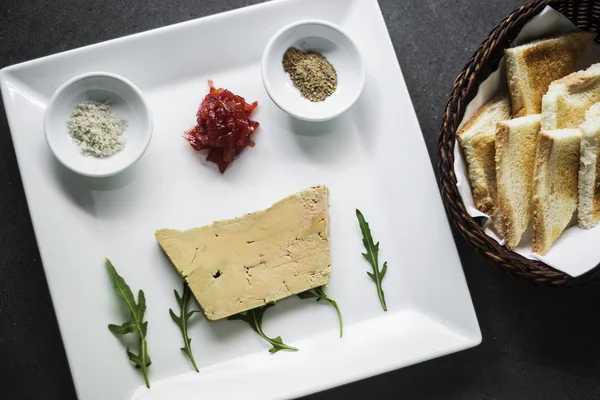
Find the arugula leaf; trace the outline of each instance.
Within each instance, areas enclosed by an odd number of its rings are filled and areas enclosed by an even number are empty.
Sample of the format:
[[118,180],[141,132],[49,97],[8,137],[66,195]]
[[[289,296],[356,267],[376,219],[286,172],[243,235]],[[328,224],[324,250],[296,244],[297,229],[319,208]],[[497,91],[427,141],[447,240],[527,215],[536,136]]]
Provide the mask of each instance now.
[[143,291],[139,289],[137,304],[131,290],[123,278],[119,275],[109,259],[106,259],[106,266],[112,281],[113,288],[126,305],[131,314],[131,319],[121,325],[108,324],[108,329],[113,333],[119,335],[125,335],[131,333],[135,333],[139,334],[139,347],[138,354],[133,353],[127,347],[127,354],[130,361],[134,363],[136,368],[140,368],[143,373],[145,381],[147,387],[150,388],[150,384],[148,376],[148,368],[151,364],[151,360],[148,352],[146,337],[148,322],[144,322],[144,315],[146,308],[146,299]]
[[266,310],[274,305],[274,303],[270,303],[261,307],[250,310],[245,313],[241,313],[230,316],[227,320],[241,320],[249,324],[252,328],[255,331],[265,340],[272,345],[272,348],[268,351],[273,354],[283,349],[293,351],[298,351],[298,349],[284,344],[280,335],[275,338],[270,338],[265,335],[262,329],[262,320]]
[[381,272],[379,269],[378,262],[379,241],[375,244],[373,240],[369,226],[360,210],[356,209],[356,214],[363,237],[363,243],[367,253],[362,253],[363,256],[371,265],[373,272],[367,272],[368,276],[373,280],[376,285],[378,296],[384,311],[387,311],[387,308],[382,287],[382,281],[387,271],[387,262],[384,262]]
[[176,289],[174,292],[175,296],[180,308],[180,316],[176,315],[172,309],[169,309],[169,313],[172,319],[179,327],[183,337],[184,345],[181,349],[189,358],[196,372],[199,372],[191,348],[191,338],[188,337],[187,329],[189,320],[194,313],[199,313],[201,310],[196,310],[188,311],[189,302],[191,298],[191,292],[187,284],[184,281],[183,286],[183,293],[181,297]]
[[343,334],[343,326],[342,315],[340,310],[336,302],[325,294],[323,287],[316,287],[313,292],[310,290],[303,292],[299,293],[297,296],[301,298],[301,299],[316,298],[317,303],[322,300],[328,303],[334,307],[338,315],[340,332],[340,339]]

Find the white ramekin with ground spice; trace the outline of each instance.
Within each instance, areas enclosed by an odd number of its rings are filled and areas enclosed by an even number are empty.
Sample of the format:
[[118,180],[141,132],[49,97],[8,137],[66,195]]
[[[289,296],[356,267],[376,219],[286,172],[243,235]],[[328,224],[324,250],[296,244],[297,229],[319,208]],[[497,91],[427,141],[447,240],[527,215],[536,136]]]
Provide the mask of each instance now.
[[358,48],[350,36],[339,27],[329,22],[318,20],[305,20],[290,24],[275,34],[266,47],[262,59],[262,78],[267,93],[277,106],[295,118],[308,121],[326,121],[337,117],[349,109],[361,95],[365,83],[366,69]]
[[146,151],[152,137],[153,127],[151,112],[140,89],[128,80],[115,74],[104,72],[93,72],[77,76],[63,84],[53,95],[46,110],[44,123],[45,137],[51,150],[59,161],[66,167],[79,174],[91,177],[107,177],[121,172],[139,160]]

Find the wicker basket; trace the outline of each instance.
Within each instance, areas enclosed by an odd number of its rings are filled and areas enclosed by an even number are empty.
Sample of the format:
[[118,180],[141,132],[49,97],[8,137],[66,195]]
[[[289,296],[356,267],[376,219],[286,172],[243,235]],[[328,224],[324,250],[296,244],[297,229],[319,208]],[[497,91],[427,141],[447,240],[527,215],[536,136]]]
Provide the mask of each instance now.
[[600,1],[589,0],[532,0],[504,18],[491,32],[456,79],[443,116],[438,148],[438,163],[441,194],[450,219],[454,222],[463,236],[480,251],[484,253],[499,268],[513,275],[540,285],[557,287],[566,286],[576,286],[600,280],[600,268],[598,267],[578,278],[573,278],[540,262],[527,259],[507,249],[485,234],[478,223],[467,213],[456,186],[456,177],[453,169],[455,138],[457,128],[463,116],[466,106],[474,97],[480,83],[484,80],[496,69],[506,47],[513,41],[523,25],[542,10],[547,4],[566,16],[581,29],[597,32],[600,24]]

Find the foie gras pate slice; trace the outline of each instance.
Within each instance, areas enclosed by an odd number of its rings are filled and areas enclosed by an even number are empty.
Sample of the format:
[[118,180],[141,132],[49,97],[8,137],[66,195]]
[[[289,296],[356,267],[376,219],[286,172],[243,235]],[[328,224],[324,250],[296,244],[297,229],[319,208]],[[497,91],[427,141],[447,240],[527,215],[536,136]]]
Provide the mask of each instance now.
[[328,190],[326,186],[314,186],[282,199],[266,210],[249,213],[244,216],[224,221],[216,221],[211,225],[183,231],[162,228],[154,233],[160,245],[177,270],[185,280],[202,307],[207,319],[216,320],[249,310],[328,283],[331,270],[329,237],[328,232]]

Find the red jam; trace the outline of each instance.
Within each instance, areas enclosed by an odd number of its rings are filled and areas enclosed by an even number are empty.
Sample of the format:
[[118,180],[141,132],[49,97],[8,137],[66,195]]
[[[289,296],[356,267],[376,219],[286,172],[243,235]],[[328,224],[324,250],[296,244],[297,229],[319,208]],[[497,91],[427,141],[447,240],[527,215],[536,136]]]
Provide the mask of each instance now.
[[257,106],[258,102],[247,103],[244,98],[222,88],[217,89],[213,86],[213,82],[208,80],[210,90],[203,100],[197,113],[197,126],[184,133],[184,137],[196,151],[209,149],[207,160],[217,164],[222,174],[234,159],[238,155],[248,146],[253,147],[254,143],[252,137],[253,132],[258,128],[259,123],[249,118]]

